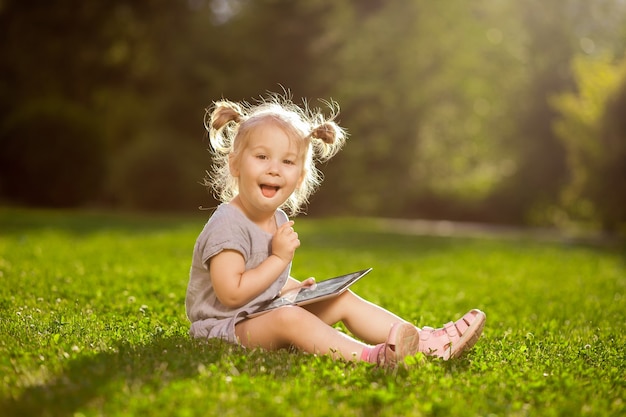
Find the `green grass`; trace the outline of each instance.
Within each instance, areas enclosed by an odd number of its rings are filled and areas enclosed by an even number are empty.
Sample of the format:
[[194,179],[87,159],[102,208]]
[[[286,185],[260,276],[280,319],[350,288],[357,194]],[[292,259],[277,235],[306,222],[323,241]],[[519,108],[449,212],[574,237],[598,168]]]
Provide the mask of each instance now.
[[356,292],[421,325],[439,326],[476,306],[489,316],[483,337],[471,353],[460,359],[447,362],[429,360],[392,371],[376,369],[364,363],[350,364],[295,352],[246,351],[224,343],[190,340],[183,308],[192,245],[205,220],[202,216],[179,218],[0,209],[0,416],[197,416],[297,415],[308,416],[573,416],[617,416],[626,414],[626,272],[624,250],[522,240],[472,239],[424,237],[386,233],[375,221],[297,219],[296,228],[302,240],[292,271],[294,276],[323,278],[369,266],[375,270],[355,286]]

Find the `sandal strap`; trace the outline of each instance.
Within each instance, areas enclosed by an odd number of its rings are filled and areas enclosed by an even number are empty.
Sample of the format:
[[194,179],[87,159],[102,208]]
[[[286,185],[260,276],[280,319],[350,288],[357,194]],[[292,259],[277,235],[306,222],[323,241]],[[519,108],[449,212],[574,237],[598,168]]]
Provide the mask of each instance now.
[[446,332],[446,333],[451,340],[457,339],[460,336],[458,332],[454,322],[449,322],[444,325],[444,328]]
[[[465,349],[468,344],[464,336],[472,328],[471,332],[482,332],[482,327],[472,326],[475,320],[481,320],[477,323],[484,323],[484,314],[478,310],[472,310],[459,319],[455,322],[448,322],[443,327],[435,329],[427,326],[422,327],[419,336],[420,341],[419,350],[427,355],[439,357],[446,359],[453,355],[458,355],[459,349]],[[471,342],[469,346],[473,345],[478,336],[472,338]]]
[[371,363],[375,363],[380,366],[387,366],[392,367],[402,361],[406,356],[415,354],[418,350],[419,344],[418,329],[409,323],[401,322],[393,325],[387,338],[386,342],[375,345],[370,350],[367,356],[367,361]]
[[428,340],[436,329],[432,327],[426,326],[424,326],[419,332],[420,343]]
[[381,355],[381,350],[385,348],[386,343],[382,343],[376,345],[370,349],[367,359],[367,362],[378,364],[380,360],[379,359],[380,353]]
[[455,325],[458,330],[460,335],[464,334],[470,326],[469,325],[472,320],[473,317],[471,313],[466,313],[463,317],[455,322]]

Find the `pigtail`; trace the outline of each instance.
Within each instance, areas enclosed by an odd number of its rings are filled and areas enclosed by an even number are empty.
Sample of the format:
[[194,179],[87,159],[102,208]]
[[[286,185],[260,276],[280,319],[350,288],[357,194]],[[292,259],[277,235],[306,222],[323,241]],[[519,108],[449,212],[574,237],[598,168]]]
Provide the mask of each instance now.
[[230,153],[233,143],[233,139],[235,136],[239,125],[245,118],[242,108],[239,104],[228,101],[219,101],[214,104],[213,108],[206,111],[204,124],[208,134],[211,145],[215,151],[223,153]]
[[346,132],[333,121],[339,113],[339,106],[334,102],[325,102],[332,112],[331,117],[327,119],[318,111],[313,117],[314,121],[317,123],[309,135],[311,139],[315,158],[322,162],[331,158],[340,150],[344,143],[346,138]]
[[219,130],[230,122],[239,123],[243,120],[243,113],[241,108],[238,104],[227,101],[221,101],[216,103],[210,119],[210,128],[214,130]]
[[208,171],[204,183],[208,188],[212,189],[214,195],[217,199],[225,202],[230,200],[236,195],[237,189],[237,184],[235,179],[230,175],[229,166],[229,157],[234,153],[235,139],[239,130],[240,125],[246,118],[243,109],[239,104],[228,101],[219,101],[214,103],[213,107],[206,110],[204,121],[204,126],[208,133],[212,155],[213,164],[210,172]]
[[312,139],[318,139],[328,145],[332,145],[336,139],[337,133],[334,128],[334,126],[330,123],[325,123],[321,125],[314,128],[310,135]]

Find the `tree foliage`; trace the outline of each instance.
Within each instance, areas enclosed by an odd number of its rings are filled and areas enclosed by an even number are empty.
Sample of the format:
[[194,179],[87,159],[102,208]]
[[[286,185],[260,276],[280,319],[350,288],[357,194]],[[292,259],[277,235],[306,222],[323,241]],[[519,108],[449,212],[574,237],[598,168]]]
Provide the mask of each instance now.
[[[363,187],[353,187],[344,183],[345,191],[352,195],[353,210],[396,215],[407,214],[434,215],[441,207],[427,208],[435,197],[464,203],[482,199],[489,194],[508,162],[502,152],[500,139],[509,128],[504,117],[505,104],[500,93],[508,87],[497,78],[503,70],[513,64],[509,54],[497,51],[511,46],[502,44],[499,29],[489,26],[488,21],[496,11],[462,1],[435,3],[391,1],[384,3],[371,14],[354,14],[348,25],[344,25],[344,43],[340,55],[340,68],[344,76],[337,88],[339,100],[345,109],[344,116],[353,123],[354,144],[346,150],[347,161],[342,163],[342,176],[350,176],[354,182],[361,179]],[[495,55],[503,56],[491,66],[484,64]],[[490,38],[490,31],[499,33]]]
[[567,93],[554,98],[553,103],[562,116],[555,124],[555,130],[563,142],[567,152],[567,159],[570,176],[566,187],[562,189],[560,206],[566,215],[563,219],[574,219],[600,223],[605,230],[615,230],[626,221],[626,191],[623,186],[623,182],[626,177],[626,123],[623,118],[626,113],[626,58],[619,62],[605,56],[593,60],[580,55],[573,63],[578,89],[577,93]]
[[[434,2],[421,0],[391,1],[188,0],[139,2],[128,0],[61,0],[56,2],[4,0],[0,3],[0,184],[1,198],[27,203],[76,205],[93,203],[155,208],[192,208],[215,203],[199,185],[210,164],[202,122],[204,109],[220,98],[251,101],[269,91],[289,90],[296,100],[334,99],[342,106],[339,121],[351,135],[344,151],[323,168],[327,181],[312,201],[310,212],[400,216],[418,216],[506,222],[554,222],[553,210],[572,189],[577,174],[600,169],[572,164],[573,140],[552,129],[564,110],[550,104],[553,96],[575,93],[581,80],[571,69],[572,57],[623,53],[626,39],[624,2],[616,0],[572,0],[501,2],[495,0]],[[611,112],[620,112],[620,86],[614,85],[605,110],[590,134],[608,143],[620,143],[623,129]],[[50,149],[62,149],[61,142],[74,149],[72,154],[64,151],[50,163],[60,169],[44,168],[40,160]],[[45,178],[48,183],[68,183],[44,198],[34,178]],[[586,199],[594,201],[593,216],[618,217],[600,214],[610,200],[587,193]],[[589,184],[598,194],[606,183],[599,180]],[[76,188],[72,199],[58,190]],[[81,176],[88,186],[69,184]],[[45,108],[47,116],[36,116],[33,110]],[[600,158],[604,169],[617,164]],[[592,163],[581,155],[579,164]]]

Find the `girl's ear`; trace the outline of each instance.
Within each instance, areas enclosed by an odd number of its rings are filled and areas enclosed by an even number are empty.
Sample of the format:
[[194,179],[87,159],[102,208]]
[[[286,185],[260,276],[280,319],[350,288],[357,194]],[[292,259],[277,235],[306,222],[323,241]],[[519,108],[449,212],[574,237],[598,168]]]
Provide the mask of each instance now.
[[301,174],[301,175],[298,181],[296,188],[299,189],[303,183],[306,177],[307,172],[306,169],[303,168]]
[[239,177],[240,169],[239,170],[238,158],[235,158],[232,152],[229,156],[229,169],[231,176],[235,177],[235,178]]

